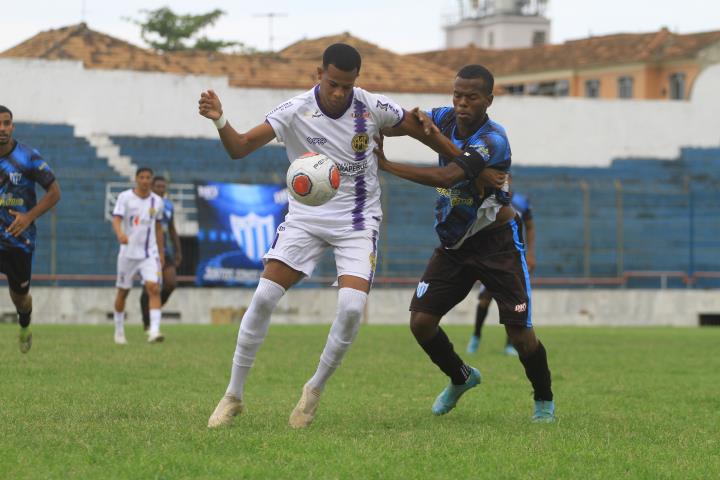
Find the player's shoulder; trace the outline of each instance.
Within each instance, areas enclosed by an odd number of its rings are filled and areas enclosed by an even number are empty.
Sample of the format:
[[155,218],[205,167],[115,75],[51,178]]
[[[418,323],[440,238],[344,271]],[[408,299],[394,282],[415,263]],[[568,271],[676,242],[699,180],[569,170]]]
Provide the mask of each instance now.
[[359,87],[354,87],[353,95],[354,101],[358,101],[364,104],[370,111],[382,111],[399,114],[400,107],[393,99],[383,94],[371,92]]
[[118,198],[122,198],[124,199],[130,197],[134,195],[133,190],[132,188],[121,191],[118,195]]
[[16,144],[12,152],[12,156],[24,163],[41,158],[41,156],[38,150],[24,143],[20,142],[16,142]]
[[153,203],[160,206],[164,206],[164,198],[159,195],[151,191],[150,194]]
[[287,100],[274,107],[274,108],[267,113],[266,117],[281,115],[291,115],[305,108],[309,108],[309,106],[313,104],[314,89],[312,89]]
[[443,106],[439,107],[435,107],[429,110],[429,114],[436,125],[441,125],[443,122],[454,121],[455,117],[454,112],[454,108],[450,106]]

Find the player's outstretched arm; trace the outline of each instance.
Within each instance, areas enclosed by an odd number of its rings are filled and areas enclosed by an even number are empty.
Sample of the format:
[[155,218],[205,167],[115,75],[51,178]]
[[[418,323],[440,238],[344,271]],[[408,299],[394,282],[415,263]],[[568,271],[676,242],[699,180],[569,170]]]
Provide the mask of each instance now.
[[380,169],[397,176],[420,184],[435,187],[449,188],[456,184],[465,178],[465,173],[462,168],[455,163],[451,163],[444,167],[420,167],[412,165],[393,162],[389,161],[386,157],[383,150],[383,140],[382,136],[376,136],[375,139],[377,145],[373,152],[377,155],[378,166]]
[[212,89],[202,93],[199,100],[199,111],[200,115],[212,120],[218,129],[219,135],[224,146],[231,158],[236,159],[242,158],[246,156],[269,142],[275,137],[275,133],[271,126],[267,123],[263,123],[253,128],[245,133],[238,133],[229,123],[225,118],[220,100],[216,93]]
[[425,112],[416,107],[412,110],[406,113],[402,121],[399,125],[388,131],[391,136],[406,135],[410,136],[418,140],[437,152],[450,158],[457,157],[463,153],[451,140],[442,134]]

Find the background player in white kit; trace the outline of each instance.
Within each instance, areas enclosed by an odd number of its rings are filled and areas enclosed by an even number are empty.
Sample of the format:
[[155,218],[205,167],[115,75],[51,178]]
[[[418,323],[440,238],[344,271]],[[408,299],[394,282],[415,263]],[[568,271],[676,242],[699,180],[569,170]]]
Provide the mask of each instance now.
[[118,239],[120,246],[117,263],[117,292],[114,305],[115,344],[127,344],[124,332],[125,302],[130,289],[133,284],[133,277],[139,272],[149,296],[150,316],[150,327],[148,341],[152,343],[164,341],[164,337],[160,332],[161,309],[160,286],[162,267],[164,263],[164,249],[161,222],[164,206],[163,199],[151,191],[153,172],[150,168],[142,167],[136,171],[136,187],[121,192],[118,196],[113,213],[113,229]]
[[290,425],[296,428],[308,426],[313,421],[321,392],[355,338],[373,278],[379,227],[381,220],[380,192],[373,138],[383,128],[394,127],[449,155],[461,153],[436,130],[424,129],[414,115],[405,115],[403,108],[386,97],[370,93],[353,85],[360,72],[361,58],[357,50],[347,44],[333,44],[324,51],[322,67],[318,67],[319,84],[311,90],[281,104],[267,115],[265,122],[242,134],[234,130],[225,119],[219,97],[212,91],[202,93],[199,102],[199,113],[214,121],[224,146],[232,158],[242,158],[276,138],[285,145],[290,162],[309,151],[323,153],[337,163],[342,175],[341,184],[336,196],[326,204],[316,207],[305,206],[291,198],[285,222],[278,227],[275,239],[265,257],[266,262],[262,277],[241,323],[228,389],[208,421],[209,428],[229,424],[243,409],[243,393],[245,380],[268,329],[271,314],[285,291],[305,276],[310,276],[325,249],[334,248],[339,287],[337,315],[334,320],[316,372],[304,386],[301,398],[290,417]]

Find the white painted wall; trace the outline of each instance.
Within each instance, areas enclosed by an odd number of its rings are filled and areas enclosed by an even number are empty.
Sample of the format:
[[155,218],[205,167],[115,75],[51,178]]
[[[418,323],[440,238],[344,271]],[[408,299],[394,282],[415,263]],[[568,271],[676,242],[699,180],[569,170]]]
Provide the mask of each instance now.
[[[299,91],[230,88],[225,77],[193,76],[121,71],[85,70],[79,62],[14,59],[0,59],[0,83],[3,93],[2,102],[13,110],[18,121],[69,123],[76,126],[78,135],[102,134],[205,137],[214,138],[217,134],[211,123],[197,114],[197,99],[202,89],[213,88],[220,95],[231,123],[239,129],[246,129],[263,121],[265,113]],[[717,114],[720,109],[720,65],[716,65],[703,72],[696,82],[690,102],[601,100],[573,98],[498,97],[491,109],[491,116],[506,126],[517,165],[542,165],[607,166],[614,157],[626,156],[676,158],[682,146],[720,146],[720,121]],[[430,150],[412,139],[388,139],[388,155],[394,159],[418,162],[434,162],[436,157]],[[390,94],[393,98],[407,108],[418,106],[425,108],[449,104],[452,78],[448,78],[448,95],[428,94]]]
[[[533,321],[538,327],[554,325],[601,326],[611,325],[639,326],[652,325],[697,326],[699,313],[720,313],[720,301],[716,290],[560,290],[540,289],[533,292]],[[33,323],[57,323],[110,324],[105,315],[112,311],[115,288],[33,287]],[[210,308],[232,308],[247,307],[254,289],[182,288],[173,295],[165,308],[168,312],[180,312],[184,323],[210,323]],[[292,289],[283,297],[273,316],[273,324],[293,324],[330,323],[335,315],[337,290],[333,288],[316,289]],[[368,322],[374,324],[407,324],[409,320],[408,307],[414,288],[375,289],[369,297]],[[477,295],[471,294],[443,319],[444,324],[471,324],[474,320]],[[140,292],[137,288],[132,291],[127,303],[130,323],[138,324],[140,320],[138,301]],[[15,312],[7,295],[0,295],[0,314]],[[487,321],[489,325],[497,325],[497,310],[493,305]]]

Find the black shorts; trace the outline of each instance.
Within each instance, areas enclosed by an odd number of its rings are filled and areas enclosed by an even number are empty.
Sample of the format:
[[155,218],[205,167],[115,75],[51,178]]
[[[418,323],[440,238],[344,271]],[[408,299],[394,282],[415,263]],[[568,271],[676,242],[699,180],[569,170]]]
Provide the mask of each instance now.
[[410,305],[409,310],[443,316],[468,295],[476,281],[481,281],[498,304],[501,324],[532,327],[531,314],[531,290],[529,272],[525,258],[525,249],[520,221],[517,217],[506,224],[488,231],[481,231],[469,238],[457,249],[436,248],[419,283]]
[[28,253],[18,249],[0,249],[0,272],[4,273],[7,277],[9,288],[15,293],[22,295],[28,293],[30,286],[32,262],[32,253]]

